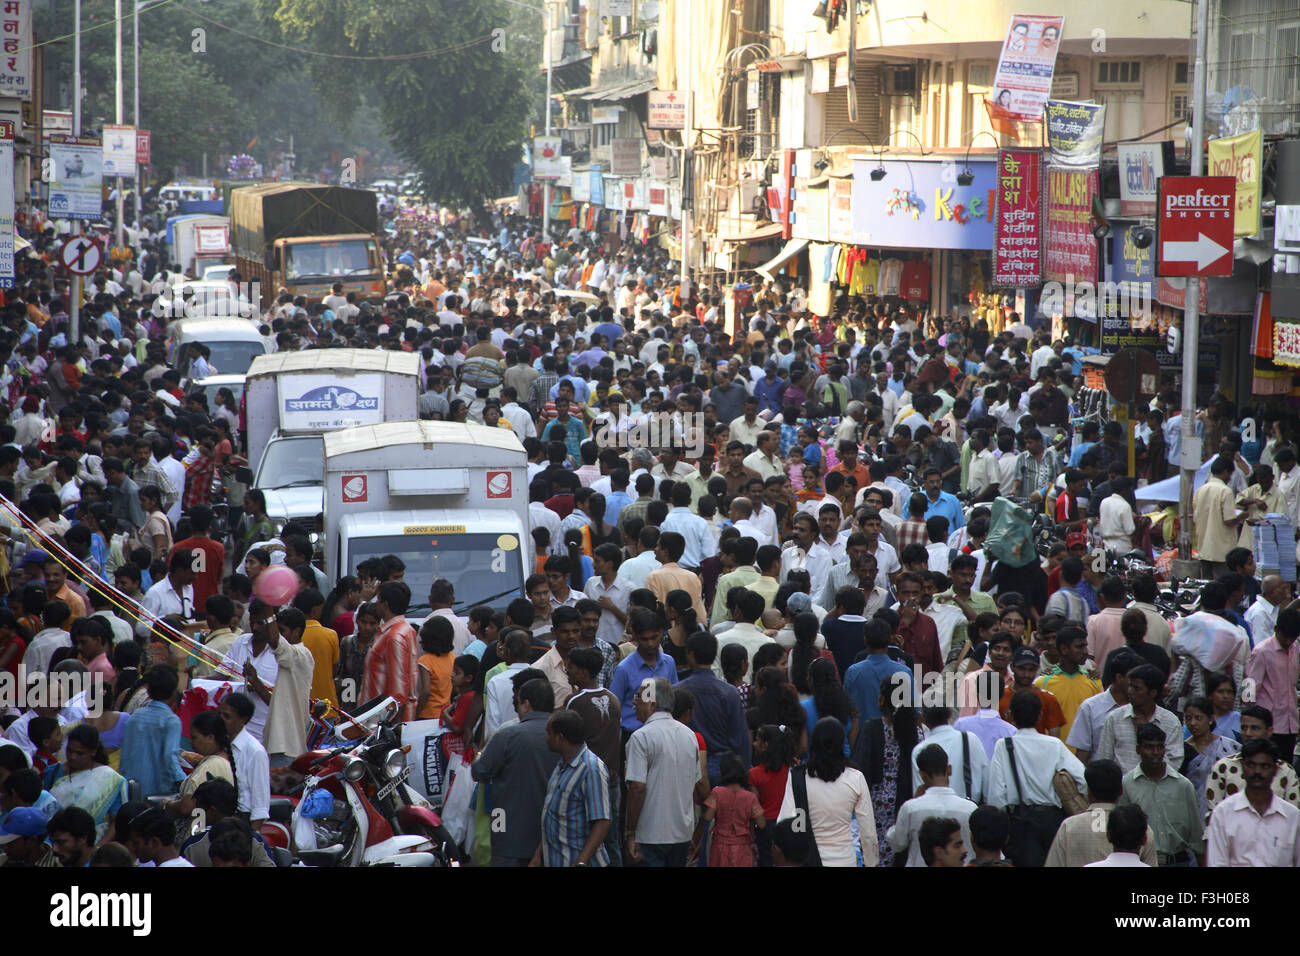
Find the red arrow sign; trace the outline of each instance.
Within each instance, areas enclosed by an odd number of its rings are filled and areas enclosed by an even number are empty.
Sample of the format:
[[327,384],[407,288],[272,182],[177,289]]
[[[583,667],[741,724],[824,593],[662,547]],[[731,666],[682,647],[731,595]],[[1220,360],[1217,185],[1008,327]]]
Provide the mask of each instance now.
[[1231,276],[1233,269],[1232,253],[1236,182],[1233,177],[1180,177],[1164,176],[1159,180],[1157,276]]

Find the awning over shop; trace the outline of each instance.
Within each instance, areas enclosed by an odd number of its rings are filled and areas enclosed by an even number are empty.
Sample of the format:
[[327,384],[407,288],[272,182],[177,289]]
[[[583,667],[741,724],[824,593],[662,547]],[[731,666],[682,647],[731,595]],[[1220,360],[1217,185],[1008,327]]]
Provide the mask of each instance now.
[[774,274],[782,269],[792,259],[799,255],[810,244],[808,239],[790,239],[777,255],[756,270],[758,274],[771,282],[774,278]]
[[765,223],[743,233],[723,235],[718,237],[722,242],[737,243],[751,243],[764,241],[779,237],[784,227],[779,223]]
[[654,89],[656,85],[656,79],[644,79],[602,86],[598,84],[567,91],[564,95],[591,101],[618,101],[642,94]]

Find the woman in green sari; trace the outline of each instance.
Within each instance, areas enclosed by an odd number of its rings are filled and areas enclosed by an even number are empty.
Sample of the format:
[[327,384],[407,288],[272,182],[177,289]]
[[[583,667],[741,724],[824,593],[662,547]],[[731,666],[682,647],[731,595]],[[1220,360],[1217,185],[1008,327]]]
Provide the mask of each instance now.
[[244,519],[246,525],[239,543],[238,553],[235,557],[236,562],[256,543],[270,540],[276,537],[276,529],[266,513],[266,502],[263,492],[257,489],[251,489],[245,495],[243,505],[245,514]]
[[66,761],[57,766],[51,778],[47,778],[46,787],[62,807],[77,806],[87,811],[94,819],[96,827],[96,843],[101,844],[112,839],[114,818],[127,797],[126,779],[111,767],[101,742],[99,733],[93,726],[82,724],[70,729],[66,735]]

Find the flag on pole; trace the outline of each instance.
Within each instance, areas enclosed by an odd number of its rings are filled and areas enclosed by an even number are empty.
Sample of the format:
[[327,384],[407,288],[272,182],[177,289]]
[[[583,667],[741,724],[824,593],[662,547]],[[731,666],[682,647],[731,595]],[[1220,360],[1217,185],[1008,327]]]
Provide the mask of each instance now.
[[997,133],[1009,135],[1019,145],[1020,139],[1015,119],[1007,109],[994,103],[991,99],[985,97],[984,102],[992,127]]

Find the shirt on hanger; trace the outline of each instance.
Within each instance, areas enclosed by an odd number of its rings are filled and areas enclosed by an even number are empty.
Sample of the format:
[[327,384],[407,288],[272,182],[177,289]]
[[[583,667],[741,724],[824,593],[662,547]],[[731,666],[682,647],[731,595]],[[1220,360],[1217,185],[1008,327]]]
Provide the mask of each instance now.
[[904,267],[902,261],[894,257],[883,261],[880,266],[879,281],[879,294],[898,296]]

